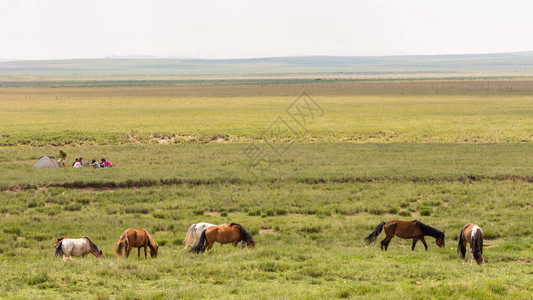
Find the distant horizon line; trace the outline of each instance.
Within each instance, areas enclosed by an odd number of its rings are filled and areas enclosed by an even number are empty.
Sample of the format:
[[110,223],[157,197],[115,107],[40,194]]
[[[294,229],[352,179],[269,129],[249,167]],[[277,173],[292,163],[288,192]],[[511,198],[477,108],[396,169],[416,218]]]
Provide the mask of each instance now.
[[525,50],[523,51],[495,52],[475,53],[452,53],[430,54],[407,54],[385,55],[324,55],[320,54],[300,55],[261,56],[240,57],[230,58],[215,58],[203,57],[181,56],[168,56],[146,55],[109,55],[102,57],[86,57],[64,58],[53,58],[31,59],[5,58],[0,58],[0,62],[35,61],[53,61],[76,60],[97,60],[101,59],[120,60],[144,60],[142,59],[151,60],[166,60],[215,60],[219,61],[230,60],[244,60],[267,59],[292,58],[318,57],[345,58],[357,57],[364,58],[376,58],[399,57],[428,57],[451,56],[500,55],[508,55],[533,54],[533,50]]

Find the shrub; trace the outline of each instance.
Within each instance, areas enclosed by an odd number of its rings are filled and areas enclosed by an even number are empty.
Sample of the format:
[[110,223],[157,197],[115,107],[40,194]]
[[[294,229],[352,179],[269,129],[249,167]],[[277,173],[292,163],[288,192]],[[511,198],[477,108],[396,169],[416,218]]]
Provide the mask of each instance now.
[[47,273],[45,272],[41,272],[41,273],[29,275],[27,279],[28,284],[30,285],[34,285],[44,283],[48,281],[49,279],[49,277]]
[[202,209],[194,209],[193,212],[194,215],[202,215],[204,214],[204,210]]
[[398,214],[401,216],[410,217],[411,215],[412,214],[408,211],[400,211]]
[[4,232],[10,234],[14,234],[18,236],[20,236],[21,232],[21,228],[17,225],[4,225],[2,228]]
[[166,214],[162,212],[156,212],[152,213],[152,216],[155,218],[164,219],[166,216]]
[[420,215],[423,216],[430,216],[432,213],[432,209],[427,207],[422,207],[420,210]]
[[152,209],[147,207],[139,206],[133,206],[131,207],[126,207],[125,210],[126,213],[133,213],[148,214]]
[[375,215],[382,215],[386,212],[383,209],[374,207],[368,210],[369,213]]
[[82,207],[82,205],[78,203],[74,203],[76,204],[72,204],[65,207],[65,210],[70,211],[80,211]]
[[260,208],[256,208],[258,209],[249,210],[248,213],[249,216],[260,216],[262,212]]
[[394,207],[390,208],[389,208],[388,212],[391,214],[397,214],[399,210],[398,208]]
[[288,211],[285,209],[276,209],[276,215],[284,215],[288,214]]

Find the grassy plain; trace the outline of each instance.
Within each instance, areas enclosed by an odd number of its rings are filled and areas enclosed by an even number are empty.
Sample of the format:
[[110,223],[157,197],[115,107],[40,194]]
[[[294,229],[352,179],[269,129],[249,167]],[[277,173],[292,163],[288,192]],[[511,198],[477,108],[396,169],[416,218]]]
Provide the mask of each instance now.
[[[519,81],[500,82],[498,87],[492,82],[366,83],[223,84],[141,87],[110,87],[0,88],[0,266],[0,297],[15,298],[65,297],[102,298],[304,298],[364,297],[373,298],[530,298],[533,291],[533,188],[532,184],[533,166],[533,100],[529,85]],[[217,223],[239,222],[249,229],[258,241],[257,249],[236,249],[230,246],[216,247],[204,255],[189,255],[180,245],[190,224],[202,221]],[[365,246],[362,240],[380,221],[415,218],[447,232],[446,247],[438,249],[432,238],[428,238],[429,252],[420,243],[412,253],[409,241],[394,238],[388,252],[379,251],[379,245]],[[157,260],[116,259],[110,251],[123,230],[130,227],[148,229],[162,246]],[[456,253],[457,239],[461,226],[474,221],[484,229],[487,263],[483,267],[462,265]],[[65,263],[53,256],[53,240],[59,235],[90,236],[108,257],[104,261],[90,257]],[[67,150],[70,159],[81,156],[87,159],[106,157],[119,167],[112,169],[81,169],[31,170],[33,164],[40,155],[56,155],[58,145]],[[286,109],[306,89],[325,114],[308,121],[303,128],[288,115]],[[262,166],[246,155],[251,147],[272,154],[270,146],[288,148]],[[282,117],[294,130],[266,130],[277,117]]]

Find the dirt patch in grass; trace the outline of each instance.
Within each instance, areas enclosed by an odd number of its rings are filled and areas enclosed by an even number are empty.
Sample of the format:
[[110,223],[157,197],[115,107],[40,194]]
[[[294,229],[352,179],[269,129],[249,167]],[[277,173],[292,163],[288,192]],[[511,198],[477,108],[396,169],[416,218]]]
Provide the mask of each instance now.
[[207,211],[203,213],[206,215],[216,216],[220,216],[221,213],[220,212],[212,211]]
[[269,234],[274,235],[278,235],[280,234],[276,232],[272,229],[259,229],[259,234],[261,235],[265,235]]

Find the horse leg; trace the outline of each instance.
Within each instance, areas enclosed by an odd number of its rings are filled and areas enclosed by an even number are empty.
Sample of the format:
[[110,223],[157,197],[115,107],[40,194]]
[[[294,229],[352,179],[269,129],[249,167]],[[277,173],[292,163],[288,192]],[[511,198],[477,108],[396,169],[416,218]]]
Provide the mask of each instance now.
[[426,242],[423,236],[420,238],[420,239],[424,246],[426,251],[428,250],[428,247]]
[[389,226],[385,225],[384,230],[386,235],[385,239],[381,241],[381,250],[385,250],[386,251],[391,240],[394,237],[395,233],[395,226]]
[[128,258],[131,251],[133,247],[128,245],[128,247],[126,247],[125,252],[125,257]]
[[140,258],[140,248],[142,247],[138,247],[138,261]]
[[145,245],[144,247],[145,261],[147,258],[147,248]]
[[381,250],[385,250],[385,252],[388,248],[388,244],[389,246],[390,240],[393,239],[388,237],[388,236],[383,240],[381,242]]
[[468,253],[469,251],[469,262],[472,266],[473,262],[473,250],[471,245],[470,245],[469,249]]
[[209,241],[207,241],[206,250],[210,250],[213,246],[215,242],[215,240],[211,241],[207,240]]
[[412,247],[412,251],[414,251],[416,244],[419,238],[415,237],[413,238]]

